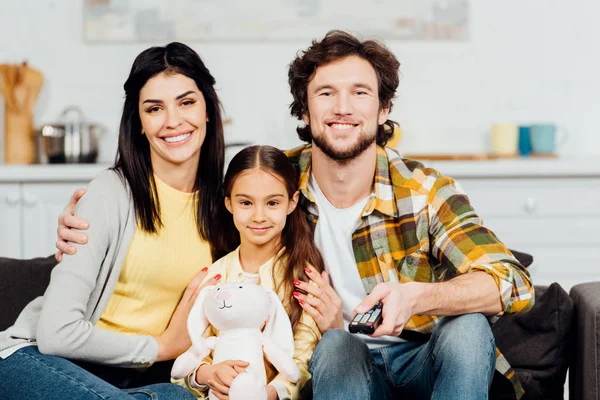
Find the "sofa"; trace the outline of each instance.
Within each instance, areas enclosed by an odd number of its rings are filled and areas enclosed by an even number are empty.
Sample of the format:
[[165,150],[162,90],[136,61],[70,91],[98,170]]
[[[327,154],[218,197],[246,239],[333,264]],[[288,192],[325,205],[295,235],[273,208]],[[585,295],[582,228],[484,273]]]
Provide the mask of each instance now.
[[[571,400],[600,400],[600,281],[573,286],[569,296],[557,283],[546,287],[536,287],[536,305],[529,313],[506,316],[500,319],[492,328],[498,346],[515,370],[526,392],[523,400],[544,399],[562,399],[566,373],[569,367],[569,392]],[[50,279],[50,273],[56,263],[53,256],[28,260],[0,258],[0,332],[12,325],[19,313],[29,301],[43,294]],[[509,382],[501,376],[495,376],[490,393],[492,399],[511,399]],[[529,265],[532,260],[530,255],[514,252],[516,257],[525,265]]]

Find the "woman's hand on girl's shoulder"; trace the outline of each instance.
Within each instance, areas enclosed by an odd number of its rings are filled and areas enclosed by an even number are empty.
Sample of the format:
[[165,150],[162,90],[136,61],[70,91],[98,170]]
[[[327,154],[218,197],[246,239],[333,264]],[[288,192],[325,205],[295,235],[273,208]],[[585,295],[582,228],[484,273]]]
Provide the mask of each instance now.
[[156,361],[161,361],[174,359],[189,349],[192,343],[187,328],[187,322],[189,314],[201,290],[208,286],[215,285],[221,278],[220,273],[214,276],[201,285],[208,273],[208,267],[205,267],[195,275],[186,288],[180,301],[172,316],[167,329],[159,336],[155,338],[159,345],[159,352]]

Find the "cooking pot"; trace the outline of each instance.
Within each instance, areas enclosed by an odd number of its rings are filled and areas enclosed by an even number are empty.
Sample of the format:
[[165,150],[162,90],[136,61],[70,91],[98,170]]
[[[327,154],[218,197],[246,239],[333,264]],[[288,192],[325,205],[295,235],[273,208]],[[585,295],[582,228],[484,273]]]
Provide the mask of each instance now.
[[99,125],[86,122],[85,116],[82,110],[76,106],[67,107],[61,114],[58,123],[48,124],[43,125],[36,133],[38,148],[38,161],[41,163],[94,163],[97,159],[99,147],[99,139],[105,132],[105,128]]

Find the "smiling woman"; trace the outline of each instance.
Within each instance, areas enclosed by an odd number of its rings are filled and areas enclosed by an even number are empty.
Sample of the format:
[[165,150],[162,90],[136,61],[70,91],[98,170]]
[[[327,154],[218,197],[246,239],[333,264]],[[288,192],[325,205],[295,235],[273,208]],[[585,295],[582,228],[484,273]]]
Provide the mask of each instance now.
[[[207,266],[221,255],[217,247],[214,212],[221,201],[218,190],[223,176],[224,144],[220,102],[214,88],[215,80],[196,52],[181,43],[172,43],[164,47],[152,47],[139,54],[124,85],[125,97],[115,165],[94,179],[77,205],[74,215],[89,222],[88,244],[78,247],[74,254],[65,254],[60,264],[55,267],[45,295],[23,311],[15,326],[0,334],[0,374],[3,378],[0,398],[87,398],[93,392],[117,399],[132,399],[140,396],[165,399],[195,399],[191,392],[169,382],[172,361],[191,346],[186,323],[189,312],[201,287],[217,283],[221,276],[207,276]],[[22,379],[34,368],[38,385],[22,385]]]

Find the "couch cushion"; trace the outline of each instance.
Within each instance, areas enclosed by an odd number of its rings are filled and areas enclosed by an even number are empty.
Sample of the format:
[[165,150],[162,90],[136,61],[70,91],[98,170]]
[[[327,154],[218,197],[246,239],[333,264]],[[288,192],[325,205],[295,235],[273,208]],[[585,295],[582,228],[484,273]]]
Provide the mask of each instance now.
[[[574,313],[572,300],[559,284],[553,283],[549,288],[536,287],[536,299],[534,307],[528,313],[511,315],[502,317],[492,328],[496,341],[497,346],[515,370],[520,381],[526,393],[523,399],[562,399],[566,375],[573,349],[572,335],[573,331],[572,325]],[[491,398],[499,399],[510,398],[506,394],[507,384],[496,376],[491,389]]]
[[4,330],[13,324],[19,314],[30,301],[43,294],[50,280],[50,275],[52,268],[57,264],[53,255],[45,258],[36,258],[28,260],[20,260],[0,257],[0,302],[2,310],[0,313],[0,331]]

